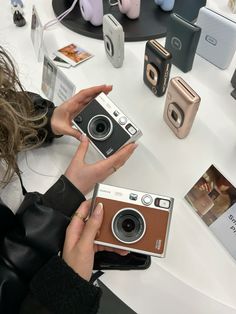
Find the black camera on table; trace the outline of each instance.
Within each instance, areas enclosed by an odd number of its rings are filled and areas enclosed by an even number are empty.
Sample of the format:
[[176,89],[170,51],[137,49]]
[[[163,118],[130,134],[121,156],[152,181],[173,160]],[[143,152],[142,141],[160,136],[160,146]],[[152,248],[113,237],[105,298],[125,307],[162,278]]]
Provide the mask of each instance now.
[[170,72],[171,68],[171,61],[172,57],[171,53],[166,50],[162,45],[155,40],[149,40],[146,44],[144,62],[144,67],[143,78],[144,82],[152,91],[155,95],[160,97],[165,94],[169,79]]
[[104,93],[100,93],[97,97],[92,100],[72,121],[75,127],[82,133],[86,134],[90,140],[91,143],[100,154],[105,158],[109,157],[122,147],[129,143],[134,142],[142,135],[141,130],[111,101]]

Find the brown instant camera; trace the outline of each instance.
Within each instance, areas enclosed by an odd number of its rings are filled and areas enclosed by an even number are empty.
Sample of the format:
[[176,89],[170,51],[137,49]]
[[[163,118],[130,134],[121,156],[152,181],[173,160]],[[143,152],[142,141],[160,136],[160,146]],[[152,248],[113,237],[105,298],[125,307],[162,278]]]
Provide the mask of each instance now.
[[91,214],[98,203],[102,203],[104,212],[103,222],[101,228],[96,237],[95,243],[107,246],[144,254],[153,256],[164,257],[166,249],[174,198],[141,192],[103,184],[97,184],[94,191],[93,199],[91,209]]
[[181,77],[175,77],[170,80],[167,92],[164,113],[164,119],[167,124],[178,138],[184,138],[188,135],[190,131],[195,117],[198,110],[201,98]]

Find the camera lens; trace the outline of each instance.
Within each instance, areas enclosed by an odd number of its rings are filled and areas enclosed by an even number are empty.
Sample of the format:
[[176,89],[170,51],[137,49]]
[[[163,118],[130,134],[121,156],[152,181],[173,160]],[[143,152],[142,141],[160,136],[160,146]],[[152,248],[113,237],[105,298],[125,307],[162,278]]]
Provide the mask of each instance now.
[[167,114],[170,121],[176,128],[180,128],[183,125],[184,121],[184,116],[185,118],[184,112],[180,106],[176,103],[171,103],[168,105]]
[[172,109],[171,116],[176,122],[178,120],[178,116],[176,112],[173,110]]
[[87,129],[90,136],[92,138],[99,141],[103,141],[107,139],[111,134],[113,130],[113,128],[112,121],[106,116],[102,115],[98,115],[96,116],[95,116],[89,121]]
[[131,208],[124,208],[119,211],[116,214],[113,218],[112,223],[112,230],[113,234],[120,242],[127,243],[127,244],[134,243],[138,241],[142,238],[144,234],[146,229],[146,225],[145,220],[143,216],[138,210]]
[[133,220],[129,218],[125,219],[122,223],[122,227],[125,232],[130,232],[134,230],[135,228],[135,224],[134,220]]
[[155,77],[155,76],[154,72],[151,70],[149,72],[149,76],[150,76],[153,81]]
[[146,76],[149,82],[154,86],[156,86],[158,82],[158,70],[156,66],[154,64],[148,63],[146,69]]
[[106,42],[106,47],[109,52],[110,50],[110,46],[109,42]]
[[109,36],[105,35],[104,40],[105,48],[108,54],[108,55],[112,57],[114,53],[114,50],[112,41]]

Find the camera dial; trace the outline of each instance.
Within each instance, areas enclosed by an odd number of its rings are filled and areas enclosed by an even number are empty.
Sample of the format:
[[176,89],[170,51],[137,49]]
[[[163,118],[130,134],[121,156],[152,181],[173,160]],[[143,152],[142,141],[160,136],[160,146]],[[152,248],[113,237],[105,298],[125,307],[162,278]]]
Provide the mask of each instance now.
[[87,127],[88,133],[92,139],[99,141],[103,141],[110,137],[110,134],[111,136],[113,130],[113,126],[112,122],[110,118],[104,115],[96,115],[90,120]]
[[145,220],[143,216],[138,210],[131,208],[123,208],[116,213],[113,218],[112,221],[111,225],[113,234],[117,240],[118,240],[123,243],[130,244],[138,242],[143,236],[145,234],[146,228],[146,224]]
[[127,122],[127,118],[125,116],[121,116],[123,117],[120,117],[118,121],[120,125],[125,125]]
[[141,200],[143,204],[147,206],[151,204],[153,200],[151,196],[148,194],[144,194],[146,195],[143,195]]

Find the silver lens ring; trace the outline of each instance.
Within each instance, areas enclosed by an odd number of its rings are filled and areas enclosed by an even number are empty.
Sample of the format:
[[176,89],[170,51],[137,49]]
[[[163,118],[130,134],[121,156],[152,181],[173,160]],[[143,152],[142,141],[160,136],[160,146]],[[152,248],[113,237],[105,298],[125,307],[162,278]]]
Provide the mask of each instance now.
[[104,115],[95,115],[89,122],[87,128],[88,133],[91,138],[98,141],[103,141],[110,137],[113,131],[113,126],[112,122],[110,118]]
[[142,214],[137,210],[133,208],[124,208],[120,210],[114,215],[111,225],[112,231],[112,232],[116,239],[123,243],[128,244],[136,243],[137,242],[142,238],[146,231],[146,223],[144,218]]

